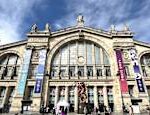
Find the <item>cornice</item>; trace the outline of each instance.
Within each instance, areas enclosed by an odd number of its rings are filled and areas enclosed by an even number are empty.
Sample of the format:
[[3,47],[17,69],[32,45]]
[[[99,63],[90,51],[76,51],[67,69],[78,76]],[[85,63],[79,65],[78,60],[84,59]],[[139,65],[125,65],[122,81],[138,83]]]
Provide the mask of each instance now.
[[23,40],[21,41],[15,42],[3,45],[0,45],[0,50],[3,49],[16,46],[27,44],[27,40]]
[[96,29],[88,27],[82,27],[72,26],[74,27],[70,27],[55,31],[56,32],[51,32],[51,37],[54,37],[68,34],[83,31],[81,32],[85,32],[97,35],[101,36],[105,36],[106,37],[111,38],[111,34],[108,32],[100,29]]
[[143,42],[133,39],[135,40],[133,40],[135,45],[138,45],[150,48],[150,44],[148,43]]

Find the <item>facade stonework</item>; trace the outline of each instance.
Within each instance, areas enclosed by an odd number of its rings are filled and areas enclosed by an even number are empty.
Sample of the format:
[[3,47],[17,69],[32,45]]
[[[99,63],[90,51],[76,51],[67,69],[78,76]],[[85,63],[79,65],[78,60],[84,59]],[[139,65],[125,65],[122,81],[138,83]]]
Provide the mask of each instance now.
[[[123,111],[123,106],[127,106],[132,104],[138,103],[142,112],[149,105],[150,89],[150,45],[133,39],[133,33],[126,27],[121,31],[116,31],[114,26],[110,31],[106,31],[98,29],[95,29],[84,26],[84,21],[82,16],[78,17],[76,26],[67,28],[53,32],[52,33],[48,24],[46,24],[44,31],[38,30],[36,25],[33,26],[31,32],[27,33],[27,40],[0,46],[0,108],[8,108],[9,111],[14,112],[19,112],[22,110],[38,112],[42,106],[49,106],[51,109],[56,106],[58,102],[63,100],[67,101],[70,105],[69,111],[78,112],[80,107],[79,102],[77,83],[84,83],[86,87],[86,91],[87,99],[86,98],[87,107],[92,111],[94,107],[101,108],[101,105],[109,106],[112,111],[119,112]],[[137,84],[130,54],[130,49],[135,49],[140,69],[141,77],[145,91],[144,92],[140,92]],[[116,53],[117,48],[121,51],[124,69],[127,83],[128,91],[124,93],[121,92],[120,76],[117,62]],[[31,51],[31,56],[25,52]],[[19,93],[23,91],[23,94]],[[29,59],[27,63],[27,58]],[[24,82],[24,84],[20,83]]]

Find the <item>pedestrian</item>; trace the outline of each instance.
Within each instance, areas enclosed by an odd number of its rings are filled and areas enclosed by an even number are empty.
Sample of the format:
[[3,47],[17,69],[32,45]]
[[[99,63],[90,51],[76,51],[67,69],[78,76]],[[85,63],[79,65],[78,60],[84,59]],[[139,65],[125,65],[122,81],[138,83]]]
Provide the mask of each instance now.
[[84,111],[83,111],[85,115],[87,115],[87,109],[88,108],[84,107]]
[[53,107],[53,115],[55,115],[56,107]]
[[98,111],[98,115],[102,114],[101,113],[99,109]]
[[98,113],[98,109],[99,108],[95,107],[95,115],[99,114]]
[[65,108],[62,108],[61,113],[61,115],[66,115],[64,109]]
[[129,109],[129,115],[134,115],[132,106],[130,104]]
[[112,113],[110,106],[108,106],[108,111],[109,115],[111,115],[111,111]]
[[67,115],[67,112],[68,110],[66,106],[64,111],[65,113],[65,115]]

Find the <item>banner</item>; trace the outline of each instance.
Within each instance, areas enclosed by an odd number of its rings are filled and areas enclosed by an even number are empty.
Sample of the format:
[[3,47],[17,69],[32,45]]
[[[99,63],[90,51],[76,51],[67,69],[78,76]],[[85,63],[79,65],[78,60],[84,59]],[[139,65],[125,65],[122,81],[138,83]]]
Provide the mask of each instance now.
[[43,79],[36,79],[35,92],[36,93],[40,93],[41,92],[42,80]]
[[130,52],[130,56],[134,71],[134,73],[137,84],[139,92],[145,92],[145,90],[142,78],[139,65],[138,62],[138,58],[136,52],[136,50],[132,48],[131,50],[130,48],[129,54]]
[[36,74],[36,78],[35,91],[33,92],[38,93],[40,93],[42,89],[43,76],[44,76],[45,65],[46,53],[46,49],[42,49],[41,51],[40,49],[39,56],[39,64],[36,71],[37,71]]
[[24,60],[23,59],[23,64],[21,68],[18,77],[19,75],[19,81],[18,85],[17,92],[19,95],[23,95],[24,93],[26,82],[28,74],[29,66],[31,57],[32,51],[31,49],[27,49],[25,53],[23,58]]
[[122,54],[121,50],[119,49],[116,50],[116,55],[117,61],[119,72],[120,78],[121,92],[123,93],[127,93],[128,91],[128,87],[126,79],[127,78],[125,74],[125,71],[123,63]]

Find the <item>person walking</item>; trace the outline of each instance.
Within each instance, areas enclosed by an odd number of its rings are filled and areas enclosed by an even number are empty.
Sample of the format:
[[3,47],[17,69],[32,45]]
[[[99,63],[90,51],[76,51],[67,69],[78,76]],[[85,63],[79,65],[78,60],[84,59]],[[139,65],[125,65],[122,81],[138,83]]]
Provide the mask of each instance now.
[[98,109],[99,108],[95,107],[95,115],[98,115]]
[[130,104],[129,111],[129,115],[134,115],[132,106]]
[[84,107],[84,111],[83,111],[85,115],[87,115],[87,109],[88,108]]

